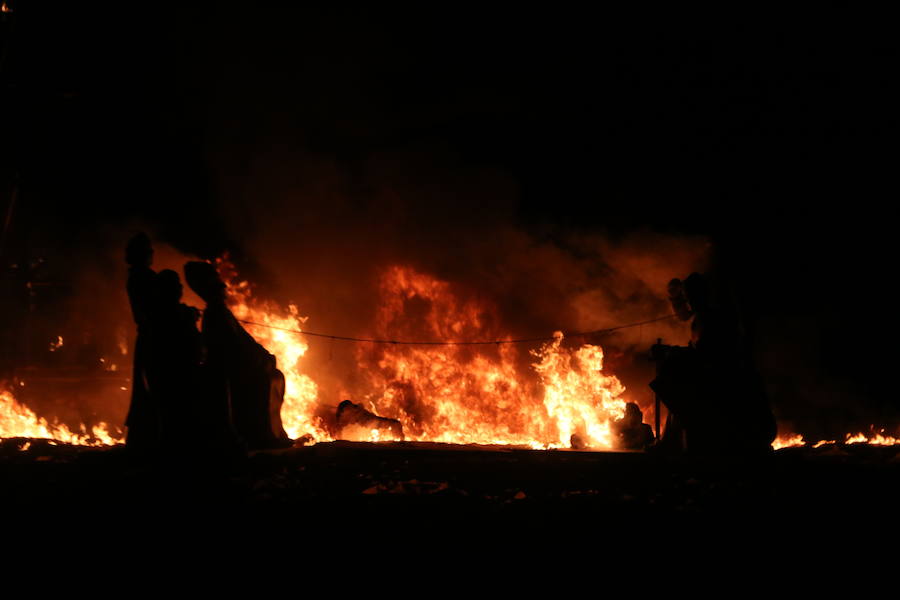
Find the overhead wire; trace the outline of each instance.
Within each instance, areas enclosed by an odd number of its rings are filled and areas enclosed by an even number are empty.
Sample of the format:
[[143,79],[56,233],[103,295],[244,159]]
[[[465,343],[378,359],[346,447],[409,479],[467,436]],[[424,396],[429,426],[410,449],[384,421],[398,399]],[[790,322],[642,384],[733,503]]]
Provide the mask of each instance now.
[[[393,345],[461,346],[516,344],[554,341],[558,336],[548,336],[508,339],[463,341],[443,340],[402,340],[343,336],[282,327],[254,321],[237,319],[240,323],[303,335],[341,341]],[[613,327],[581,332],[562,332],[562,338],[580,338],[602,336],[621,330],[631,328],[662,321],[676,317],[675,313],[638,322],[620,325]]]

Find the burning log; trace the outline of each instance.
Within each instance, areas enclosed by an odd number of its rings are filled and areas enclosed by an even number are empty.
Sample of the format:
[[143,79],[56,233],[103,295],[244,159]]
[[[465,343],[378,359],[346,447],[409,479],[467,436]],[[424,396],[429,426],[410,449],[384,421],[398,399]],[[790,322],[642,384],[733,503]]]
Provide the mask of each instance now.
[[380,439],[404,440],[404,436],[402,426],[399,420],[381,417],[348,400],[344,400],[339,405],[336,412],[337,423],[340,436],[345,439],[351,439],[361,436],[368,440],[374,437]]

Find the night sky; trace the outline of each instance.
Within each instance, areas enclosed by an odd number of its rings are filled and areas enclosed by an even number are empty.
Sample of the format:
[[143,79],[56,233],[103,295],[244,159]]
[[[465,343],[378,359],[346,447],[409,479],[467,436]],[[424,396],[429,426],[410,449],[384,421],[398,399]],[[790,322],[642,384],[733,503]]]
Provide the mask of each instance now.
[[[755,340],[775,360],[801,353],[816,374],[858,390],[872,412],[899,408],[895,390],[889,388],[894,305],[886,292],[894,225],[897,90],[895,33],[884,24],[834,19],[751,18],[746,15],[640,15],[471,9],[349,12],[306,8],[262,10],[249,3],[206,10],[160,4],[134,9],[89,4],[42,10],[22,1],[12,21],[4,22],[0,146],[0,197],[5,210],[16,174],[20,193],[4,257],[36,251],[63,254],[94,239],[88,233],[151,223],[165,240],[186,251],[211,257],[227,247],[241,254],[244,232],[223,216],[222,205],[247,178],[243,168],[261,156],[327,157],[352,202],[366,205],[371,157],[392,157],[420,172],[440,174],[477,169],[512,191],[495,205],[460,200],[464,218],[477,219],[480,210],[548,239],[574,232],[600,233],[615,238],[639,230],[710,238],[719,270],[735,282],[750,322],[772,338]],[[419,219],[447,219],[448,204],[417,206]],[[780,325],[792,325],[790,343],[775,335]],[[268,197],[261,191],[253,210],[266,211]],[[301,210],[314,213],[322,208],[312,202]]]

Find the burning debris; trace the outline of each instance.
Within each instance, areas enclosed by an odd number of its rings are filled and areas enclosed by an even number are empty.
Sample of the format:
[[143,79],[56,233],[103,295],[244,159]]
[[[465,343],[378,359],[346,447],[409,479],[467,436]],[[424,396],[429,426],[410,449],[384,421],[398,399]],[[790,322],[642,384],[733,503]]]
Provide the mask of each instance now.
[[404,441],[404,436],[402,426],[399,420],[381,417],[348,400],[344,400],[338,406],[336,416],[339,438],[349,440],[369,441],[373,438],[379,441],[385,440]]

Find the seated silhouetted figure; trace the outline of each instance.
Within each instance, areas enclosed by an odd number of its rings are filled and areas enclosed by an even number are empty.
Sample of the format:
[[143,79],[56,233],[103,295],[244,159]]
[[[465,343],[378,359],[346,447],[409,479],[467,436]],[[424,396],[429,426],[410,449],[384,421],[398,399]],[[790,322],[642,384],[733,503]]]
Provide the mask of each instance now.
[[277,370],[275,357],[259,344],[241,326],[225,303],[225,286],[213,265],[203,262],[189,262],[184,267],[187,283],[206,303],[202,324],[202,336],[207,352],[206,362],[212,385],[219,388],[227,397],[234,429],[249,450],[289,446],[290,442],[279,421],[275,419],[283,402],[284,382],[283,374]]
[[737,318],[712,302],[709,281],[702,275],[694,273],[683,282],[676,279],[669,283],[670,300],[677,315],[683,320],[693,318],[691,325],[692,339],[690,347],[653,346],[658,365],[658,374],[651,386],[669,410],[671,417],[662,443],[673,442],[673,435],[683,436],[688,450],[702,453],[767,451],[775,435],[775,424],[762,383],[743,347]]
[[630,450],[640,450],[645,449],[653,443],[654,437],[651,426],[643,423],[643,415],[638,405],[633,402],[627,402],[624,418],[612,422],[610,426],[616,448]]
[[155,448],[159,441],[159,416],[157,408],[152,399],[147,373],[147,361],[153,333],[152,313],[154,309],[156,273],[151,269],[153,250],[150,240],[146,234],[140,232],[127,243],[125,254],[125,259],[129,267],[126,287],[133,316],[137,329],[133,358],[132,388],[131,401],[126,421],[127,432],[126,445],[130,450],[142,452]]
[[155,303],[151,318],[153,330],[148,357],[147,373],[153,400],[160,415],[160,433],[162,441],[167,444],[201,443],[202,419],[199,408],[200,403],[200,366],[203,359],[203,347],[200,333],[197,328],[199,313],[196,309],[180,302],[183,290],[178,274],[171,270],[163,270],[157,274],[155,281]]

